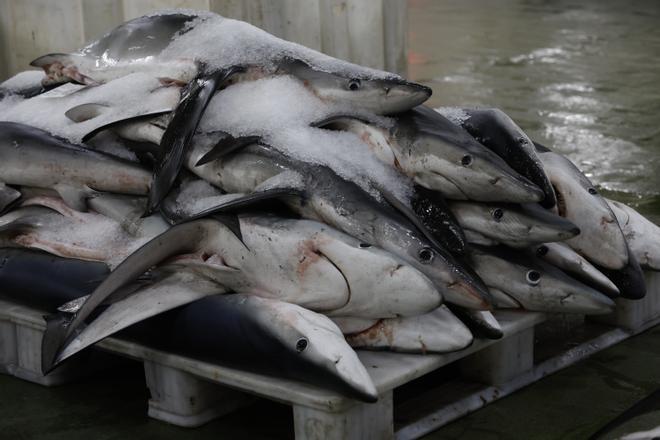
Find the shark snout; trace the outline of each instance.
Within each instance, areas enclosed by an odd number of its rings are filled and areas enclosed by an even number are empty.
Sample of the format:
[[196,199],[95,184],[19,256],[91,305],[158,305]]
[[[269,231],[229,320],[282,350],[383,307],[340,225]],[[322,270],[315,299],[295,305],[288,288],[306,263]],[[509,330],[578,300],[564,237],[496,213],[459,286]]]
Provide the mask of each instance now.
[[391,114],[405,111],[422,104],[431,96],[432,91],[429,87],[409,82],[403,81],[398,83],[392,82],[387,82],[382,86],[384,91],[383,114]]
[[560,300],[560,304],[565,306],[566,310],[577,313],[592,314],[607,314],[614,310],[615,304],[609,297],[595,290],[576,282],[577,285],[565,286],[565,294]]
[[507,198],[507,201],[515,203],[534,203],[543,200],[544,194],[541,188],[521,176],[509,176],[505,175],[491,181],[491,184],[502,189],[502,192],[506,194]]
[[485,290],[465,280],[458,280],[448,285],[444,295],[447,301],[448,302],[463,307],[475,310],[492,310],[493,306],[489,293]]

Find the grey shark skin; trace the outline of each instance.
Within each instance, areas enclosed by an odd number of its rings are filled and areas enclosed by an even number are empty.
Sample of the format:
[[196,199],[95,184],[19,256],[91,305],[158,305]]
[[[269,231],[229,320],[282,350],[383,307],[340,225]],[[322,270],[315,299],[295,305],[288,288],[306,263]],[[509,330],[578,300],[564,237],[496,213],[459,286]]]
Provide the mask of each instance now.
[[620,269],[628,265],[628,252],[625,238],[614,214],[604,198],[600,195],[591,182],[569,159],[544,147],[537,143],[538,154],[557,194],[557,210],[559,215],[566,218],[576,224],[580,229],[581,233],[567,242],[575,251],[584,256],[592,263],[614,270]]
[[611,297],[616,297],[620,295],[618,288],[601,272],[584,258],[564,243],[543,243],[545,244],[535,245],[531,249],[539,258],[555,266],[588,285],[592,286]]
[[558,269],[530,255],[502,247],[492,248],[487,248],[475,246],[470,254],[475,265],[475,269],[489,287],[496,289],[510,296],[524,308],[529,311],[593,314],[603,314],[611,312],[615,306],[614,302],[605,295],[570,277]]
[[21,193],[17,190],[11,187],[6,186],[4,183],[0,182],[0,215],[12,207],[21,197]]
[[346,342],[338,327],[327,317],[292,304],[275,300],[240,294],[210,296],[186,306],[137,325],[129,335],[166,350],[243,369],[304,381],[320,387],[328,388],[357,399],[368,402],[376,402],[378,395],[371,378],[355,353]]
[[[296,161],[270,148],[254,145],[223,160],[196,167],[197,159],[207,153],[205,149],[195,150],[188,159],[188,169],[230,193],[252,193],[256,190],[290,189],[299,194],[288,197],[277,194],[277,198],[284,197],[291,207],[303,217],[322,221],[366,243],[375,245],[398,256],[412,265],[431,279],[442,294],[449,301],[470,308],[489,309],[489,296],[479,280],[447,251],[432,244],[405,218],[387,204],[377,200],[354,183],[344,180],[327,167]],[[205,215],[232,208],[230,204],[206,211],[199,215]],[[265,195],[269,191],[260,191]]]
[[429,190],[418,185],[414,187],[414,194],[411,201],[411,206],[414,212],[420,219],[423,225],[432,235],[434,239],[451,252],[457,254],[463,254],[465,250],[467,239],[462,228],[449,207],[447,202],[438,192]]
[[632,208],[622,203],[607,199],[606,200],[614,213],[623,232],[631,251],[639,262],[642,268],[660,271],[660,227],[648,220]]
[[70,206],[81,211],[85,209],[85,198],[95,191],[106,191],[119,193],[144,195],[148,192],[151,179],[150,172],[134,163],[69,143],[53,136],[42,130],[21,124],[0,121],[0,175],[4,183],[55,189]]
[[14,248],[0,248],[0,282],[3,294],[18,302],[47,311],[52,311],[61,304],[92,292],[95,288],[110,272],[109,268],[103,263],[84,261],[55,256],[45,252],[37,250]]
[[461,226],[465,229],[476,232],[485,237],[494,241],[514,247],[525,247],[537,243],[560,241],[575,237],[580,233],[580,229],[570,221],[533,204],[515,205],[505,204],[452,201],[449,205]]
[[627,263],[623,268],[617,269],[611,269],[594,264],[597,268],[611,280],[616,286],[620,293],[621,297],[629,299],[640,299],[646,296],[647,290],[645,278],[644,274],[637,259],[626,242],[627,253],[629,257]]
[[419,106],[407,112],[393,116],[393,127],[381,127],[369,121],[361,121],[352,117],[335,117],[324,121],[324,127],[344,130],[353,132],[362,138],[371,148],[379,159],[396,167],[409,176],[418,184],[428,189],[438,191],[450,199],[466,199],[482,201],[494,201],[518,203],[537,202],[543,197],[542,191],[536,186],[513,170],[498,156],[477,142],[466,131],[452,123],[442,115],[425,106]]
[[445,353],[464,349],[472,343],[473,337],[469,329],[444,306],[439,307],[428,313],[413,317],[403,317],[374,320],[359,320],[352,318],[333,318],[345,335],[347,341],[351,347],[369,350],[384,350],[397,352],[426,354],[427,353]]

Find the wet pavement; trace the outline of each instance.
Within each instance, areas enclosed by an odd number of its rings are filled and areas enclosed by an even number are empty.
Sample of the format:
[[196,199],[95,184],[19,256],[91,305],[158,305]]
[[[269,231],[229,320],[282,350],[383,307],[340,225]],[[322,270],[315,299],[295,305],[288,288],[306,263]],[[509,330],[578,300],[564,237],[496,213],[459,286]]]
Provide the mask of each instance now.
[[[599,353],[588,359],[548,377],[468,416],[444,427],[425,438],[432,439],[586,439],[636,402],[660,387],[660,328],[656,327]],[[647,429],[660,425],[660,417],[649,416],[644,420],[640,419],[637,424],[627,426],[627,431]]]
[[433,88],[432,106],[478,106],[499,107],[508,114],[534,139],[569,156],[608,196],[630,204],[656,221],[660,221],[660,123],[660,2],[653,0],[622,1],[570,0],[541,1],[531,0],[504,0],[494,3],[488,0],[409,0],[409,77]]

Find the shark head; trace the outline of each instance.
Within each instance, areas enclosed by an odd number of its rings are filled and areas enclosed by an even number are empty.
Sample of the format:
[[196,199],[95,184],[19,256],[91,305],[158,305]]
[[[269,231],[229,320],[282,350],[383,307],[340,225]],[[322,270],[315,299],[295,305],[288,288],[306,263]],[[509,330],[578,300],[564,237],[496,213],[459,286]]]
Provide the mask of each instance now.
[[407,110],[421,104],[430,97],[432,92],[430,88],[403,79],[395,75],[375,77],[362,73],[357,74],[328,72],[316,69],[301,60],[287,59],[281,63],[279,67],[281,71],[292,75],[299,79],[321,99],[328,101],[347,103],[361,109],[371,111],[377,114],[391,114]]

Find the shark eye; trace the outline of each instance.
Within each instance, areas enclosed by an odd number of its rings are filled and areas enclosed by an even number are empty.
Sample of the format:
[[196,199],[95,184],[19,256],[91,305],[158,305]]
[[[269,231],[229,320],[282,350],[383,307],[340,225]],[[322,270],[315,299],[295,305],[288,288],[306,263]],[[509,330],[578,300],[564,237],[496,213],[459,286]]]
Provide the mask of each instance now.
[[537,248],[536,252],[538,256],[545,256],[548,252],[548,247],[544,245],[542,245]]
[[598,192],[595,188],[591,187],[589,189],[588,187],[588,192],[593,195],[599,194],[598,193]]
[[419,258],[422,263],[429,263],[433,261],[435,254],[434,252],[431,248],[425,247],[421,249],[420,249],[418,254]]
[[305,338],[301,338],[296,341],[296,348],[297,352],[301,352],[303,351],[307,348],[308,344],[308,340]]
[[538,271],[532,270],[531,270],[526,273],[526,278],[527,282],[531,285],[538,285],[540,281],[541,275]]
[[370,248],[371,246],[370,244],[366,243],[361,243],[360,242],[359,247],[364,249],[366,248]]
[[491,215],[496,222],[499,222],[502,218],[504,213],[502,209],[498,208],[497,208],[493,210]]
[[358,79],[357,78],[349,80],[348,85],[348,89],[352,91],[356,91],[356,90],[360,89],[361,85],[361,81]]
[[473,158],[470,154],[463,156],[461,160],[461,164],[466,167],[470,166],[473,162]]

